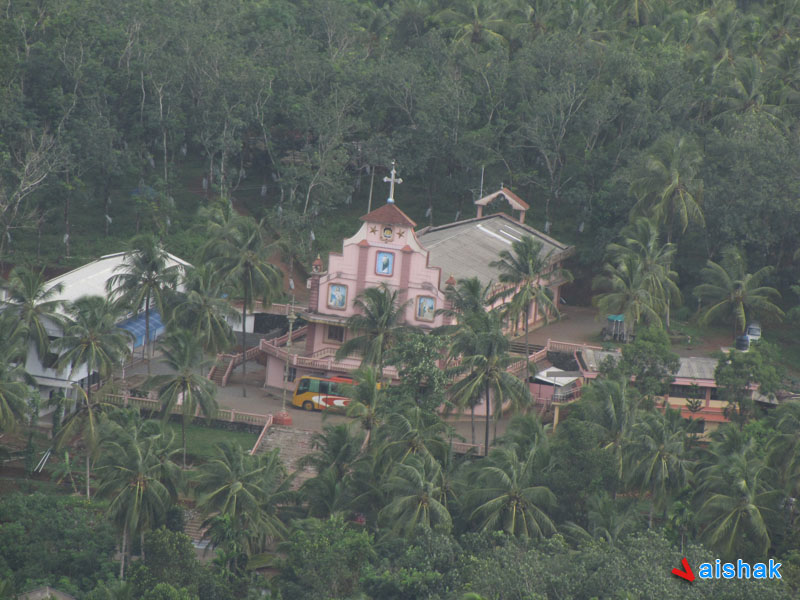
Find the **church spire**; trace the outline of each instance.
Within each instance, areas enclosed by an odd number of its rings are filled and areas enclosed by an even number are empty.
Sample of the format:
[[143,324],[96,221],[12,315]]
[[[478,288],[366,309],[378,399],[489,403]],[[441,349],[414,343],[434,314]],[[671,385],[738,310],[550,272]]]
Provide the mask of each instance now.
[[387,203],[391,204],[395,204],[394,195],[394,190],[395,184],[399,184],[404,183],[402,179],[396,177],[397,173],[395,166],[396,166],[396,161],[392,159],[392,168],[390,173],[391,177],[384,177],[383,181],[390,183],[390,191]]

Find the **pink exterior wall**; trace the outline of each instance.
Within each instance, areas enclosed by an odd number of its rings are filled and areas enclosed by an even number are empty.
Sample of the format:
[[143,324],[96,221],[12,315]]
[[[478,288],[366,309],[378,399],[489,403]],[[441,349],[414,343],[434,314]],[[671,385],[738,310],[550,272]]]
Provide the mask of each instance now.
[[538,383],[530,383],[529,386],[534,401],[548,402],[554,395],[556,388],[555,386]]
[[[309,307],[319,313],[346,318],[356,313],[354,302],[360,289],[380,286],[383,282],[395,290],[400,290],[401,301],[409,301],[405,309],[405,322],[425,328],[437,327],[443,324],[442,316],[435,315],[430,319],[420,319],[417,314],[419,297],[433,299],[433,305],[428,314],[444,307],[444,293],[439,289],[440,269],[427,266],[428,253],[419,243],[413,230],[409,227],[393,225],[394,235],[390,241],[381,238],[382,224],[365,222],[354,236],[344,240],[342,253],[330,253],[327,271],[320,279],[319,295],[316,307]],[[379,253],[384,253],[392,263],[389,274],[381,274],[377,266]],[[346,290],[346,298],[342,309],[331,304],[331,293]],[[317,338],[314,343],[315,349],[329,345],[337,346],[324,340],[324,327],[318,326]]]

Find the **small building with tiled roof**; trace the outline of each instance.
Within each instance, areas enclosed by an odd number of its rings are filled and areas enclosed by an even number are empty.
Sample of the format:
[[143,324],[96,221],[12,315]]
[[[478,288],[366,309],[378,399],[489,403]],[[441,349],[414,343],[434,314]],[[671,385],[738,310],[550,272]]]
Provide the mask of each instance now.
[[[670,408],[680,411],[682,417],[688,419],[702,419],[705,423],[706,433],[729,421],[724,411],[728,404],[721,396],[715,379],[715,370],[720,360],[710,357],[680,357],[679,367],[670,384],[668,393],[664,396],[664,400]],[[576,358],[585,379],[594,379],[598,377],[603,362],[609,359],[618,360],[621,355],[618,351],[608,351],[589,348],[583,348],[576,353]],[[689,401],[695,399],[702,401],[697,411],[689,411]],[[752,386],[753,392],[758,399],[757,386]]]

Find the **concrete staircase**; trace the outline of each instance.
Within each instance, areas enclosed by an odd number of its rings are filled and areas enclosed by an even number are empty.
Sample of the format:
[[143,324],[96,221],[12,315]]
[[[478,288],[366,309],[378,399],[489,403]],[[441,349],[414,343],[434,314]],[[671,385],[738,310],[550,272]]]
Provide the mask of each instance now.
[[[271,426],[256,452],[262,454],[279,447],[279,454],[290,473],[297,470],[297,461],[313,451],[311,444],[312,435],[316,432],[285,426]],[[297,488],[305,481],[315,476],[315,471],[311,468],[299,470],[295,478],[293,487]]]
[[208,547],[209,541],[203,538],[206,529],[202,527],[203,518],[199,512],[191,507],[184,510],[184,533],[190,537],[195,548],[204,550]]

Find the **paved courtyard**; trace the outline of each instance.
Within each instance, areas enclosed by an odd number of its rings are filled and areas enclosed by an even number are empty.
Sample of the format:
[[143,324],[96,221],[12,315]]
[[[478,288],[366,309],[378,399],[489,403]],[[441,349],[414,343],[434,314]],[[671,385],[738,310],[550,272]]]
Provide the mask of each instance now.
[[[246,378],[244,387],[241,366],[236,368],[226,387],[218,388],[217,397],[220,407],[261,415],[278,413],[283,409],[284,403],[281,393],[263,388],[264,376],[264,366],[254,361],[248,361]],[[597,344],[597,336],[603,325],[596,317],[596,311],[590,307],[567,306],[562,311],[563,318],[528,333],[531,345],[545,345],[549,339],[566,342]],[[306,430],[320,431],[325,423],[338,423],[350,421],[347,417],[339,414],[304,411],[291,407],[291,392],[286,391],[286,408],[293,420],[293,427]],[[466,441],[472,440],[469,414],[448,416],[447,421]],[[142,361],[126,370],[124,376],[135,385],[140,384],[146,378],[146,365]],[[151,363],[151,374],[165,373],[166,369],[156,354]],[[509,418],[505,417],[497,423],[498,436],[506,430]],[[482,438],[483,421],[476,420],[476,433],[479,443]],[[683,355],[693,352],[697,355],[699,349],[689,350],[678,347],[674,350]]]

